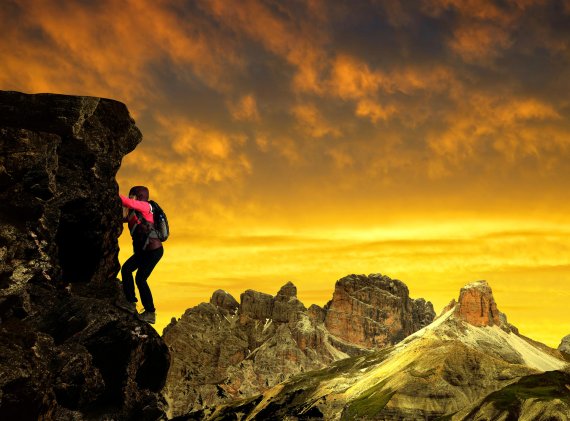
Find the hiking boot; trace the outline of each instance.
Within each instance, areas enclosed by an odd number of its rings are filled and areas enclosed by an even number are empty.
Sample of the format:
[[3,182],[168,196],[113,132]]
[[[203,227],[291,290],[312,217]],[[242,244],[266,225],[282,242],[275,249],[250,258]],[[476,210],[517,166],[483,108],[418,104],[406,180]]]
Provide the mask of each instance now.
[[115,303],[116,306],[133,314],[137,313],[136,307],[136,303],[134,302],[130,302],[122,300],[117,300]]
[[156,315],[155,312],[150,312],[145,310],[137,316],[141,320],[151,324],[154,324],[156,319]]

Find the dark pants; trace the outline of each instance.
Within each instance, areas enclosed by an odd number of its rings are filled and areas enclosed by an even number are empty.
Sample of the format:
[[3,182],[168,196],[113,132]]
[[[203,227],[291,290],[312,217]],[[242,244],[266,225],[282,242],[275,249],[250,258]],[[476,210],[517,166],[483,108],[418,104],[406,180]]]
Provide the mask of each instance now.
[[133,272],[137,271],[135,279],[142,303],[146,311],[155,312],[152,296],[147,280],[156,265],[163,256],[164,251],[161,247],[157,249],[148,251],[135,251],[135,254],[128,259],[123,265],[121,270],[123,287],[126,298],[129,302],[137,302],[134,287]]

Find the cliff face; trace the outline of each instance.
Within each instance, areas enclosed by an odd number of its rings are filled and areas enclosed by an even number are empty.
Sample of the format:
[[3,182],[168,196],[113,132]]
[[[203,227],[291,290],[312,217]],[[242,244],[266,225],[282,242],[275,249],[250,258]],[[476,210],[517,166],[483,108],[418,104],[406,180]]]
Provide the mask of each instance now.
[[163,403],[159,394],[169,365],[169,353],[160,336],[150,327],[114,307],[112,303],[120,293],[116,276],[119,269],[117,239],[122,230],[121,211],[115,176],[123,156],[134,149],[142,137],[124,104],[106,99],[45,94],[30,95],[14,92],[0,92],[0,256],[0,419],[83,419],[97,417],[129,418],[135,416],[155,419],[163,413]]
[[460,291],[459,304],[454,308],[455,315],[472,325],[477,326],[501,326],[500,315],[493,297],[491,289],[486,281],[478,281],[462,287]]
[[346,341],[368,348],[381,348],[398,342],[407,336],[430,323],[434,317],[433,307],[421,299],[414,300],[410,298],[408,288],[403,282],[380,275],[361,276],[352,275],[339,280],[336,284],[332,300],[326,305],[325,325],[329,332]]
[[[209,302],[187,310],[179,321],[173,321],[165,330],[163,336],[171,351],[172,365],[168,376],[165,392],[170,404],[171,415],[183,415],[194,409],[255,395],[299,373],[324,367],[337,360],[366,353],[370,350],[394,343],[431,322],[435,314],[430,302],[409,299],[407,287],[399,281],[380,275],[352,275],[338,281],[333,299],[325,308],[313,305],[308,309],[298,300],[296,287],[291,283],[284,285],[275,296],[249,290],[240,295],[240,304],[226,292],[216,291]],[[355,335],[350,335],[352,325],[357,326]],[[338,327],[332,332],[329,326]]]

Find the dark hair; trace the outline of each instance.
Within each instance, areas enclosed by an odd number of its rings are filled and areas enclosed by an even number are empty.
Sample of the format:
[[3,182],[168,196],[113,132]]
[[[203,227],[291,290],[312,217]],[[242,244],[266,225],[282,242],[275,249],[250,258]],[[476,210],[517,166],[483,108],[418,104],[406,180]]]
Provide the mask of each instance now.
[[137,198],[137,200],[146,201],[150,200],[149,199],[149,191],[147,187],[143,186],[135,186],[131,188],[129,192],[129,196],[135,195]]

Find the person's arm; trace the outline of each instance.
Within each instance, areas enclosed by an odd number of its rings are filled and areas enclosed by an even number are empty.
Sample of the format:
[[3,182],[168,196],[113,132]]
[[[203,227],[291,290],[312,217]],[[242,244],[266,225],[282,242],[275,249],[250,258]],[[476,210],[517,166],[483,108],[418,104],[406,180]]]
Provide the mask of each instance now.
[[131,199],[124,196],[120,195],[121,200],[124,207],[138,211],[144,214],[145,213],[149,213],[150,211],[150,205],[148,202],[136,200],[137,199]]
[[144,220],[148,221],[150,224],[154,223],[154,217],[152,213],[152,209],[150,203],[133,199],[120,195],[121,200],[124,207],[128,209],[132,209],[141,213]]

